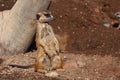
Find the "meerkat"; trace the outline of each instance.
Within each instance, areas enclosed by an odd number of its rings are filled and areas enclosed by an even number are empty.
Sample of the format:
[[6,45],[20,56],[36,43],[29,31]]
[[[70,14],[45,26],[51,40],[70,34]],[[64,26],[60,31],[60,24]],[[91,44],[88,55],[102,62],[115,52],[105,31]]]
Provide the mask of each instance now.
[[59,54],[59,45],[58,41],[55,36],[52,28],[48,23],[50,21],[54,19],[54,18],[50,12],[46,11],[41,11],[43,12],[39,12],[36,16],[37,20],[36,38],[36,42],[37,52],[37,57],[35,61],[35,64],[30,65],[26,66],[17,65],[11,64],[9,66],[20,68],[21,68],[25,69],[30,68],[34,66],[35,68],[35,72],[47,73],[47,72],[57,69],[61,69],[62,67],[62,60],[60,55]]
[[62,60],[59,54],[59,45],[58,41],[55,36],[52,28],[48,23],[49,21],[54,20],[54,18],[50,12],[48,11],[43,11],[39,12],[36,16],[37,20],[37,24],[36,39],[36,44],[38,52],[38,55],[36,59],[35,69],[36,71],[43,70],[48,70],[46,71],[51,70],[58,69],[62,67]]

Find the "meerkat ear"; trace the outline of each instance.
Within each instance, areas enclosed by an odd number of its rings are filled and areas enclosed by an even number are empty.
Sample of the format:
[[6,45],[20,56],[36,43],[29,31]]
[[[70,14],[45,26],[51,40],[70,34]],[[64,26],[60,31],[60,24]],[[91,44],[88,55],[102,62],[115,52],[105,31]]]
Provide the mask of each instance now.
[[37,21],[38,19],[39,21],[40,16],[41,17],[38,13],[36,16]]

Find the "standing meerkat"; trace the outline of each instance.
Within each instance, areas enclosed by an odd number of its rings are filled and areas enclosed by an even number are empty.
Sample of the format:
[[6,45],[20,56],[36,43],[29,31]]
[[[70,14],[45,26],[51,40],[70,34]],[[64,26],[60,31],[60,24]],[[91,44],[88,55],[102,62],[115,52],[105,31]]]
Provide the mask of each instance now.
[[35,71],[41,72],[41,71],[45,70],[45,71],[58,69],[62,67],[62,60],[59,54],[59,45],[58,41],[55,36],[52,28],[48,23],[50,21],[54,19],[54,18],[50,12],[48,11],[43,11],[39,12],[36,16],[37,18],[37,24],[36,39],[36,43],[38,54],[37,58],[36,59],[35,67]]
[[59,54],[59,45],[58,41],[55,36],[52,28],[48,23],[50,21],[54,19],[51,13],[47,11],[43,11],[39,12],[36,16],[37,18],[37,22],[36,37],[36,41],[37,53],[37,57],[35,62],[36,63],[31,65],[25,66],[24,66],[13,64],[9,64],[9,66],[21,68],[25,69],[30,68],[34,66],[35,66],[35,70],[36,72],[47,73],[50,71],[57,69],[61,69],[62,67],[62,60]]

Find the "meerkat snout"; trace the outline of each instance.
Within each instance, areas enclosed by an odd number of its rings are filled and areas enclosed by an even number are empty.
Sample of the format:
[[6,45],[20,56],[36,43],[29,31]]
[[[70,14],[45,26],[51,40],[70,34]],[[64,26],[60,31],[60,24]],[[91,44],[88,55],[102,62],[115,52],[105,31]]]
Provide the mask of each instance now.
[[40,12],[36,15],[36,19],[40,22],[42,23],[51,21],[55,19],[51,13],[52,12],[46,11],[42,11]]
[[38,13],[36,16],[37,21],[38,19],[39,21],[40,16]]

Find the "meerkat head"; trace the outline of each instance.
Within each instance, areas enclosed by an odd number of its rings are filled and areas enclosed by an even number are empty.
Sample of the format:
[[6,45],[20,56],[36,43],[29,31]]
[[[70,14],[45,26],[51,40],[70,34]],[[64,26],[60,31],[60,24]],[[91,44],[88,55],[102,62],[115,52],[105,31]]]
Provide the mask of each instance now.
[[36,16],[37,20],[42,23],[48,22],[52,20],[54,20],[54,18],[52,14],[50,13],[52,12],[46,11],[43,11],[39,12]]
[[115,15],[116,18],[120,19],[120,12],[116,12]]

